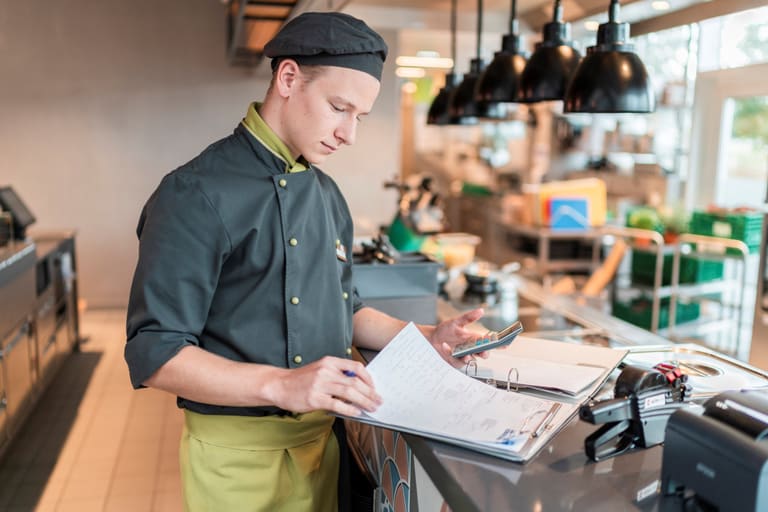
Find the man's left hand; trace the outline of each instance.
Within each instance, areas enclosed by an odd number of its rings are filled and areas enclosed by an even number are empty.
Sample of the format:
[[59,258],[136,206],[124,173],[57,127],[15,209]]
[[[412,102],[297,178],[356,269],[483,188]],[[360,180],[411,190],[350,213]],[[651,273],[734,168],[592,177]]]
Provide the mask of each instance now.
[[465,365],[475,357],[487,358],[488,354],[484,352],[459,358],[453,357],[452,352],[453,348],[460,344],[477,339],[480,335],[476,332],[466,328],[467,325],[478,320],[483,316],[484,312],[482,308],[478,308],[443,322],[427,330],[423,330],[426,337],[441,356],[454,367],[461,367]]

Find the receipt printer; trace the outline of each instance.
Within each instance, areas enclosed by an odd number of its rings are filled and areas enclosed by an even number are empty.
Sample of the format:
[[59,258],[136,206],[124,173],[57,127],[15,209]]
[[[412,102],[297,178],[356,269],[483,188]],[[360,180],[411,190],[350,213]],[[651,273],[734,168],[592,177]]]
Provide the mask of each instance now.
[[663,510],[674,510],[668,505],[673,502],[684,503],[683,510],[754,511],[768,511],[768,395],[753,391],[729,391],[716,395],[705,402],[702,415],[682,408],[671,415],[666,428],[662,466],[662,478]]

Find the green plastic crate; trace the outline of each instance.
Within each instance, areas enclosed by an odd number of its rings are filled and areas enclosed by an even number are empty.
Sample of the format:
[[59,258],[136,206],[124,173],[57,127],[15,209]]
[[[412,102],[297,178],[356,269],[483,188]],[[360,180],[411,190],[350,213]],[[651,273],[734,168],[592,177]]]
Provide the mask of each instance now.
[[[635,325],[647,329],[651,330],[652,302],[650,298],[640,297],[631,300],[628,302],[617,300],[613,301],[612,308],[612,315]],[[695,320],[700,316],[700,304],[695,302],[689,303],[685,303],[678,301],[676,305],[676,325]],[[670,298],[664,298],[660,300],[659,317],[659,328],[666,328],[669,324],[669,320]]]
[[[680,269],[679,282],[683,284],[704,282],[722,279],[724,272],[724,262],[707,260],[688,255],[680,255]],[[653,285],[656,260],[656,252],[633,249],[630,269],[632,282],[636,284]],[[671,278],[674,254],[663,254],[662,279],[661,286],[671,285]]]
[[[750,253],[755,253],[759,250],[762,233],[762,213],[758,212],[738,213],[715,213],[699,211],[695,211],[692,216],[690,227],[690,233],[732,239],[744,242],[749,249]],[[728,254],[735,254],[739,252],[728,248]]]

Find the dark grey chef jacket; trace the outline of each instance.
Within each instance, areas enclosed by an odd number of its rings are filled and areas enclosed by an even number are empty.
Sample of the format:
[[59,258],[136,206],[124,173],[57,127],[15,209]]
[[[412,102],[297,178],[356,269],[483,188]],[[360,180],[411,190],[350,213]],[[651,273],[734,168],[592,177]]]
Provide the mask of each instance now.
[[[211,145],[196,158],[166,176],[143,208],[138,225],[139,257],[129,300],[125,354],[133,387],[137,388],[182,348],[190,344],[235,361],[261,363],[284,368],[297,368],[326,356],[349,357],[352,338],[352,314],[363,306],[352,289],[351,251],[347,248],[344,262],[341,248],[352,247],[353,227],[348,206],[334,181],[314,166],[303,172],[286,173],[286,162],[276,157],[240,124],[231,135]],[[179,397],[178,406],[206,414],[260,415],[285,413],[274,407],[223,407],[199,403]]]

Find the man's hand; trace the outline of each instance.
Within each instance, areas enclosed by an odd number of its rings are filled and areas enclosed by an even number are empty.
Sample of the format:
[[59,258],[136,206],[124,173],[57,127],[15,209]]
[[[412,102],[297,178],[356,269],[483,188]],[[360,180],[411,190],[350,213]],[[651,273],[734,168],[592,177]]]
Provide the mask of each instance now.
[[318,410],[324,410],[347,416],[358,416],[362,410],[373,411],[381,404],[381,398],[375,391],[373,381],[370,375],[361,363],[351,360],[327,356],[302,368],[294,369],[277,369],[276,376],[272,384],[272,402],[280,408],[290,411],[300,413]]
[[458,367],[464,366],[476,356],[487,358],[488,354],[484,352],[459,358],[453,357],[452,352],[454,347],[460,344],[477,339],[480,336],[477,332],[464,328],[469,324],[478,320],[483,316],[484,312],[482,308],[478,308],[443,322],[432,328],[431,331],[424,329],[424,334],[433,346],[443,358],[453,366]]

